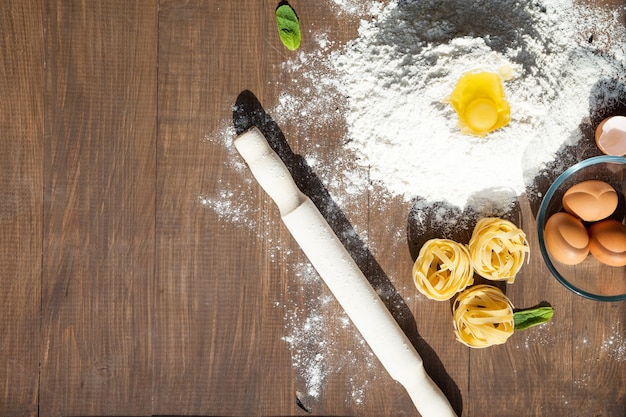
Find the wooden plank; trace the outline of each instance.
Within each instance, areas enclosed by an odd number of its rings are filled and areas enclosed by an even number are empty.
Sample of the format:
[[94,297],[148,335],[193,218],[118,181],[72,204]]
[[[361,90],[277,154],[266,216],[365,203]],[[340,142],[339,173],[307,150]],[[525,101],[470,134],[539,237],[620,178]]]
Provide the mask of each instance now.
[[19,1],[0,2],[0,5],[0,110],[0,140],[2,151],[0,155],[0,273],[0,303],[2,307],[0,326],[0,416],[37,416],[39,388],[38,382],[41,279],[41,259],[43,167],[43,13],[41,1]]
[[582,299],[575,299],[572,311],[576,324],[572,330],[573,349],[572,356],[573,367],[572,378],[571,415],[578,416],[590,415],[605,416],[618,416],[623,415],[626,409],[626,324],[623,320],[626,316],[626,303],[600,303]]
[[[157,228],[157,252],[154,355],[155,359],[154,406],[156,414],[179,414],[182,410],[189,415],[255,415],[262,406],[263,387],[261,373],[270,363],[259,363],[259,347],[265,340],[262,331],[263,282],[269,278],[262,241],[256,240],[257,230],[263,230],[265,214],[261,210],[244,212],[246,226],[225,222],[218,211],[205,209],[204,200],[229,205],[228,193],[241,193],[259,207],[263,200],[250,189],[232,188],[237,174],[229,163],[236,157],[229,145],[224,144],[221,137],[214,141],[208,139],[232,120],[232,107],[241,91],[263,85],[264,61],[264,40],[252,34],[265,16],[265,2],[251,1],[214,3],[196,1],[161,1],[159,23],[159,118]],[[246,204],[243,200],[232,204]]]
[[43,297],[40,415],[143,415],[151,413],[152,387],[152,324],[155,229],[157,23],[157,2],[153,0],[134,1],[50,1],[45,2],[46,23],[45,174]]

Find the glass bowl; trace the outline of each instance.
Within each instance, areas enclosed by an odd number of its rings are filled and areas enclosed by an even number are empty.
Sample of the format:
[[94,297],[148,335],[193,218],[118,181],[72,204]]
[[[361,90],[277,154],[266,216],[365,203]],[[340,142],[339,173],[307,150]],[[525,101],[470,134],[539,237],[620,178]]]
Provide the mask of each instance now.
[[540,205],[537,221],[539,245],[544,260],[549,270],[561,284],[576,294],[589,299],[599,301],[615,301],[626,300],[626,267],[615,267],[604,265],[589,254],[582,263],[575,265],[565,265],[553,258],[547,249],[545,243],[544,230],[545,224],[552,214],[563,210],[562,199],[564,194],[571,186],[586,180],[600,180],[611,184],[618,193],[618,206],[616,210],[610,217],[624,223],[626,216],[626,158],[617,156],[599,156],[584,160],[574,165],[561,174],[549,188]]

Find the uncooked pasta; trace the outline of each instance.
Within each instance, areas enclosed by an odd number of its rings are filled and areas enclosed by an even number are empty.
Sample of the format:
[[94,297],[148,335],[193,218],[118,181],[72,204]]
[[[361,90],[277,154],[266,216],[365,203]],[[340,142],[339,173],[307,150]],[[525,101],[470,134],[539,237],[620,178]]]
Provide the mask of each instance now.
[[458,341],[472,348],[483,348],[504,343],[514,333],[513,305],[501,290],[494,286],[484,284],[471,287],[460,294],[454,302],[453,311],[454,329]]
[[449,239],[431,239],[423,245],[413,267],[413,274],[414,282],[418,290],[428,298],[439,301],[448,300],[455,294],[473,283],[473,271],[468,250],[465,246]]
[[509,221],[497,218],[483,218],[476,225],[469,243],[469,251],[475,272],[481,276],[489,280],[513,282],[524,261],[526,254],[529,250],[525,233]]

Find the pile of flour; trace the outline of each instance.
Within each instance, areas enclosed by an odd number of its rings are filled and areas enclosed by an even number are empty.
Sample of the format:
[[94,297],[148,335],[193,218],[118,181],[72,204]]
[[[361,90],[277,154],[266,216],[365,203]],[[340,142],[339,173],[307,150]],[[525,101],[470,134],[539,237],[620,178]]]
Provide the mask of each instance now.
[[[369,179],[393,195],[401,195],[407,201],[415,199],[494,213],[506,212],[517,197],[532,187],[536,178],[564,147],[576,144],[583,137],[580,128],[595,112],[607,109],[626,96],[624,59],[625,31],[616,11],[575,7],[569,0],[548,0],[542,3],[489,0],[485,2],[468,2],[464,0],[405,0],[391,2],[384,8],[375,1],[360,9],[378,13],[373,20],[362,20],[358,37],[340,49],[323,54],[324,41],[318,51],[301,54],[282,68],[312,87],[283,92],[276,113],[286,120],[299,117],[320,125],[334,113],[328,109],[338,108],[348,127],[345,139],[345,158],[354,158],[369,171]],[[511,123],[483,138],[461,134],[457,126],[457,117],[452,107],[442,102],[463,73],[474,70],[498,71],[503,67],[512,72],[513,78],[504,84],[511,111]],[[337,93],[345,98],[344,103],[336,103]]]

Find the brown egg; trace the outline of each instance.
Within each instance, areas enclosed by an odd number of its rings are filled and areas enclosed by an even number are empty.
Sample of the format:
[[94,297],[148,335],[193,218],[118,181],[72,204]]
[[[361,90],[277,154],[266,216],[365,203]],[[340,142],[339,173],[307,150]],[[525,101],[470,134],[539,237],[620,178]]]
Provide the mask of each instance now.
[[614,212],[618,204],[618,197],[614,188],[609,184],[605,182],[597,180],[589,180],[578,183],[567,190],[562,199],[562,203],[565,210],[585,221],[590,222],[598,221],[606,218]]
[[607,219],[591,225],[589,229],[590,241],[589,249],[593,256],[603,263],[607,265],[619,267],[626,266],[626,226],[614,219]]
[[589,252],[589,236],[584,226],[580,220],[569,213],[564,212],[560,212],[552,215],[547,221],[544,229],[545,243],[547,249],[553,258],[564,264],[573,265],[580,263],[586,258]]

